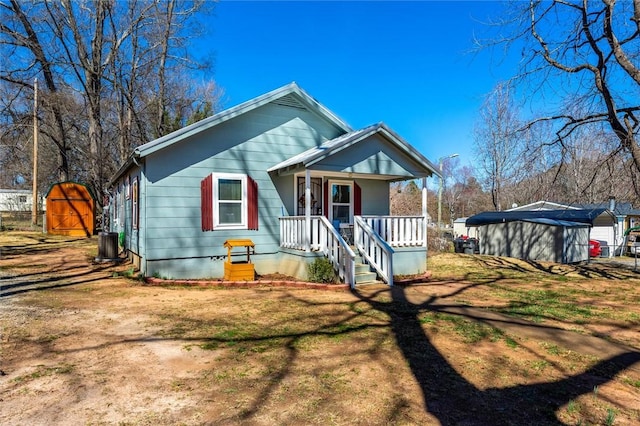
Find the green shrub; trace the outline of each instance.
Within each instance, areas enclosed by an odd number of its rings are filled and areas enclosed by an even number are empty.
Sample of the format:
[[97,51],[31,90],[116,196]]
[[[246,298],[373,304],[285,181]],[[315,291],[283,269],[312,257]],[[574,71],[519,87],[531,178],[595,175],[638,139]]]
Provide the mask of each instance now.
[[332,264],[329,259],[323,257],[315,259],[313,263],[309,264],[307,267],[308,276],[308,280],[312,282],[327,283],[333,283],[337,282],[337,278]]

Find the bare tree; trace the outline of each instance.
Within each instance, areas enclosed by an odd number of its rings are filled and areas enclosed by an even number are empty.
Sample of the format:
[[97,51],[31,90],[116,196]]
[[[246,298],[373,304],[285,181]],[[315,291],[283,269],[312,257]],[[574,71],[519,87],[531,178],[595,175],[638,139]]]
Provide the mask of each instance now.
[[506,207],[505,190],[514,183],[518,172],[522,152],[521,135],[518,131],[522,126],[509,86],[505,82],[497,85],[493,92],[487,96],[480,113],[480,118],[475,129],[474,149],[477,155],[479,172],[482,180],[490,192],[494,209],[499,211]]
[[[59,86],[63,83],[56,77],[60,70],[56,67],[52,53],[45,46],[51,41],[46,37],[42,40],[41,34],[50,34],[44,21],[42,9],[29,4],[25,4],[29,9],[23,8],[23,3],[16,0],[10,0],[9,3],[0,3],[2,11],[2,20],[0,20],[0,43],[2,57],[15,59],[6,64],[14,65],[0,68],[0,78],[6,86],[10,86],[19,93],[17,97],[33,98],[33,80],[38,75],[42,75],[44,83],[44,89],[49,96],[43,97],[43,106],[48,105],[52,113],[53,120],[49,125],[50,131],[47,136],[58,147],[60,165],[59,170],[60,179],[69,180],[69,166],[67,158],[67,137],[63,117],[64,113],[59,102],[55,98],[59,91]],[[3,114],[14,115],[20,115],[20,110],[11,109],[13,105],[3,104]],[[24,124],[20,122],[19,126]]]
[[390,184],[390,210],[393,215],[422,215],[422,193],[415,181],[408,181],[406,182],[398,182]]
[[[454,220],[459,217],[464,217],[470,212],[476,210],[467,202],[473,202],[472,199],[476,199],[476,194],[471,193],[476,189],[483,193],[481,187],[473,188],[467,184],[475,181],[473,174],[473,169],[469,166],[461,166],[459,157],[455,157],[443,162],[442,179],[443,189],[442,202],[445,209],[443,216],[443,222],[448,223],[452,225]],[[478,211],[482,211],[489,206],[482,205]]]
[[[569,138],[581,127],[601,124],[618,141],[607,154],[611,156],[622,155],[622,165],[617,172],[626,174],[635,189],[636,199],[640,194],[640,186],[635,178],[640,174],[640,53],[640,1],[592,0],[571,1],[561,0],[546,1],[530,0],[526,2],[513,2],[509,4],[508,15],[495,26],[504,36],[481,42],[480,45],[498,44],[516,47],[521,56],[521,69],[517,79],[520,83],[526,83],[530,100],[538,106],[544,104],[544,109],[529,121],[531,126],[544,122],[553,122],[555,136],[553,142],[562,149]],[[580,107],[568,110],[569,103]]]
[[444,193],[444,199],[448,209],[449,219],[451,222],[457,218],[470,216],[483,211],[490,210],[492,205],[489,195],[484,190],[474,175],[474,170],[469,166],[463,166],[452,169],[453,177],[452,182]]
[[[53,141],[59,154],[60,178],[65,180],[72,178],[86,181],[100,194],[108,177],[132,148],[180,127],[197,111],[203,98],[215,105],[216,98],[209,93],[195,93],[199,86],[188,77],[189,71],[206,68],[207,62],[196,60],[189,52],[187,40],[199,34],[191,26],[197,13],[211,7],[209,2],[168,0],[137,0],[126,2],[115,2],[107,0],[90,0],[29,3],[11,0],[0,3],[3,18],[0,22],[0,56],[13,58],[0,71],[0,82],[11,91],[16,91],[18,100],[33,97],[32,80],[42,76],[44,83],[42,109],[40,113],[45,143]],[[18,117],[25,102],[2,103],[2,117]],[[9,125],[19,125],[18,119]]]

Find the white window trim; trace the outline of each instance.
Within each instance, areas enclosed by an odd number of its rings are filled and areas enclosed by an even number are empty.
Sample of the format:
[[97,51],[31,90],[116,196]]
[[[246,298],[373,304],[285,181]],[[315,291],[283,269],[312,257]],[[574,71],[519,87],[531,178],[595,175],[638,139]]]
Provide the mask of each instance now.
[[[214,229],[239,230],[248,229],[247,207],[248,201],[248,188],[247,175],[243,174],[227,173],[212,173],[213,199],[213,203]],[[241,206],[241,223],[229,224],[220,223],[219,202],[219,193],[218,188],[220,179],[225,179],[240,180],[242,187],[242,194],[240,202]]]
[[[334,206],[332,194],[333,193],[332,188],[333,185],[341,185],[350,186],[350,194],[349,211],[350,223],[341,223],[340,226],[343,227],[348,227],[353,225],[354,209],[354,181],[332,180],[328,180],[328,192],[327,197],[329,206],[328,207],[329,219],[332,224],[333,222],[333,206]],[[344,205],[344,203],[336,203],[336,205]]]

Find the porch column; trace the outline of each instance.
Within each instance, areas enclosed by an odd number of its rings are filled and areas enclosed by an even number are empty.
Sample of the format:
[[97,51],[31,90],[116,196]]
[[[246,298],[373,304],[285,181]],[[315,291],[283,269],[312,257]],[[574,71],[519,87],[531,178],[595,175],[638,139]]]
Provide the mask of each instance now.
[[305,172],[305,237],[304,244],[306,252],[310,252],[311,244],[311,200],[310,177],[310,171],[308,168]]
[[425,176],[422,180],[422,205],[423,227],[423,247],[427,247],[428,216],[427,209],[427,179]]

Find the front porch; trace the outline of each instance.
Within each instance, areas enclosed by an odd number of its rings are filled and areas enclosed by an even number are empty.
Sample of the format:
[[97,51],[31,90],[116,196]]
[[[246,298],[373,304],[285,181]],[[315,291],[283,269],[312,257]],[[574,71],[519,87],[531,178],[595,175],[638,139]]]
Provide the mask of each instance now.
[[[327,257],[332,263],[340,279],[353,287],[356,283],[356,263],[362,263],[388,285],[393,285],[393,275],[423,273],[426,269],[427,239],[427,201],[426,178],[438,174],[435,166],[384,124],[379,123],[357,131],[350,132],[294,156],[267,169],[282,195],[282,215],[280,219],[280,251],[285,257],[297,255],[309,262],[319,255]],[[420,216],[390,216],[389,185],[393,181],[422,180],[421,202],[422,207]]]
[[394,274],[416,274],[426,272],[427,240],[427,216],[366,216],[358,215],[353,217],[353,225],[333,224],[325,216],[313,215],[280,217],[280,250],[305,265],[313,261],[318,255],[326,257],[332,262],[339,278],[353,288],[360,281],[355,271],[362,268],[357,265],[362,262],[384,282],[392,287]]

